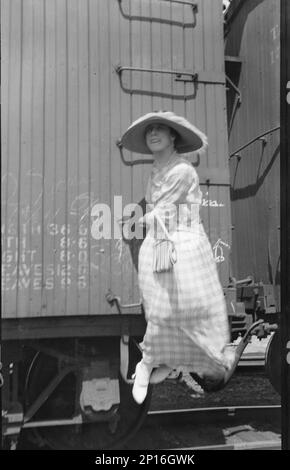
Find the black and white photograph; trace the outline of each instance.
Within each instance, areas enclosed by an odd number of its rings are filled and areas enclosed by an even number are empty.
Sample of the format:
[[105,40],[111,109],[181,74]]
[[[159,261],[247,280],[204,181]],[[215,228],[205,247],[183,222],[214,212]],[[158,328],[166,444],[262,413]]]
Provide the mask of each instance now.
[[290,41],[290,0],[1,0],[1,337],[0,380],[2,403],[2,451],[32,451],[89,451],[93,465],[166,464],[197,465],[211,450],[234,451],[290,451]]

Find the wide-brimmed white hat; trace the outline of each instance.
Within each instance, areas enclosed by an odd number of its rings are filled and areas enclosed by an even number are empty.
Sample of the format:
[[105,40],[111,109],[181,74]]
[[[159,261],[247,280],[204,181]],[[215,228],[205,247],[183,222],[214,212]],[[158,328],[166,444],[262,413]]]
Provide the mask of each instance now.
[[127,149],[131,151],[143,154],[148,154],[152,153],[146,145],[145,135],[146,129],[151,123],[160,123],[169,126],[177,132],[177,137],[175,141],[175,148],[178,153],[186,153],[203,149],[207,146],[207,137],[197,128],[186,119],[169,111],[159,111],[157,112],[152,112],[145,115],[133,122],[121,138],[121,144]]

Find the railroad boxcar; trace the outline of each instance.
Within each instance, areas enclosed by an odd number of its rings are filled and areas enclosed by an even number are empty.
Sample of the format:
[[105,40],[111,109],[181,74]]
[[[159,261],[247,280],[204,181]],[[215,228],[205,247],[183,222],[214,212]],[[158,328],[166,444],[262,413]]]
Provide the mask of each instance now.
[[[232,225],[232,267],[235,278],[246,280],[238,290],[238,299],[255,318],[264,318],[266,322],[280,321],[281,304],[280,297],[280,131],[280,2],[273,0],[259,0],[251,1],[233,0],[226,14],[225,21],[225,50],[226,72],[228,79],[227,104],[231,207]],[[267,352],[268,358],[267,365],[270,378],[275,387],[280,389],[280,336],[279,332],[271,337]]]
[[[197,169],[203,194],[201,217],[211,242],[227,301],[233,336],[243,332],[252,318],[237,295],[239,282],[228,283],[235,274],[231,267],[232,233],[229,152],[228,147],[222,1],[218,0],[89,0],[85,2],[78,0],[2,0],[1,5],[3,22],[2,35],[2,281],[2,354],[4,383],[3,390],[5,417],[4,437],[14,446],[20,431],[28,433],[37,443],[60,449],[102,449],[120,447],[141,424],[150,403],[150,393],[142,407],[133,402],[130,378],[140,354],[138,344],[145,330],[144,313],[139,298],[137,278],[138,252],[142,239],[127,237],[126,225],[135,221],[136,207],[145,207],[145,187],[152,160],[122,151],[118,139],[130,122],[146,112],[157,109],[172,110],[185,116],[208,135],[209,147],[205,155],[189,154],[188,158]],[[104,224],[105,217],[109,217],[111,224]]]

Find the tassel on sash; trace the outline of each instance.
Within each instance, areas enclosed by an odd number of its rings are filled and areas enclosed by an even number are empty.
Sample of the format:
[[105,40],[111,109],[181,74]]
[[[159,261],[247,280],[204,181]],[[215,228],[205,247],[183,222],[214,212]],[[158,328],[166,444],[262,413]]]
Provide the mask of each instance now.
[[153,247],[153,272],[157,272],[157,273],[169,271],[173,269],[173,265],[177,262],[177,256],[174,242],[171,238],[164,224],[159,215],[155,213],[154,215],[161,226],[165,234],[165,238],[155,240]]

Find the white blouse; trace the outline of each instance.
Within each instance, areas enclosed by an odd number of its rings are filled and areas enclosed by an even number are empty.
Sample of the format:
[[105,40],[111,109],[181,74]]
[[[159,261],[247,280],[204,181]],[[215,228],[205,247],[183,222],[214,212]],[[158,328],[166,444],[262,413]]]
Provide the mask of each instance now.
[[189,161],[174,152],[167,163],[162,168],[158,168],[156,161],[154,162],[147,186],[145,198],[148,204],[147,207],[148,211],[144,217],[145,222],[151,226],[153,222],[154,214],[158,214],[165,224],[168,232],[181,231],[193,231],[200,222],[199,213],[199,208],[202,201],[202,193],[199,186],[199,179],[195,169]]

